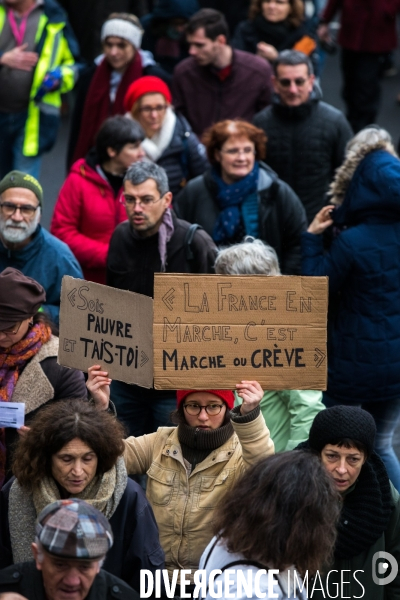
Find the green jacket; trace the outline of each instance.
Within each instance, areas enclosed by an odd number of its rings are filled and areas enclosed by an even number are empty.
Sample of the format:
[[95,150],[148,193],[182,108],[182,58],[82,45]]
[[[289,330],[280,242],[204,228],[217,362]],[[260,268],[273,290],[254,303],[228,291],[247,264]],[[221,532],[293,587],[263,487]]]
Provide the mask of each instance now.
[[[330,597],[369,600],[400,600],[400,571],[393,582],[386,585],[379,585],[374,582],[372,576],[373,569],[379,578],[378,564],[385,561],[373,559],[375,553],[383,551],[393,555],[399,566],[400,562],[400,496],[392,485],[393,511],[387,529],[373,545],[362,553],[350,559],[335,560],[330,567],[328,578],[325,573],[321,578],[324,592],[316,590],[320,585],[315,585],[314,593],[312,593],[312,584],[308,586],[309,598],[313,600],[322,600]],[[381,574],[381,578],[386,576]]]
[[[308,439],[310,427],[316,415],[325,408],[322,402],[322,393],[318,391],[308,390],[285,390],[283,391],[265,391],[260,407],[266,423],[270,431],[270,434],[275,446],[275,452],[280,452],[293,449],[300,443]],[[235,405],[241,404],[241,399],[236,396]]]
[[[73,33],[69,25],[64,11],[55,0],[44,0],[44,9],[39,21],[35,39],[35,50],[39,55],[39,59],[35,69],[30,95],[30,100],[25,128],[25,135],[22,153],[26,156],[35,156],[51,149],[55,141],[58,128],[61,103],[61,94],[73,89],[77,76],[77,66],[75,62],[79,53],[79,48]],[[60,68],[61,80],[59,89],[44,95],[38,103],[34,100],[46,74],[56,68]],[[0,4],[0,34],[7,17],[4,4]]]

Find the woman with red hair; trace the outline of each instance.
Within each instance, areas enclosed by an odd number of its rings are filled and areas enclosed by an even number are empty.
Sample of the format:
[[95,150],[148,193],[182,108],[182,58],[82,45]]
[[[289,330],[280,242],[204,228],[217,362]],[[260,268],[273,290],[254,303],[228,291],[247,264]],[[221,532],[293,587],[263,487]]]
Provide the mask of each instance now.
[[171,105],[172,99],[171,93],[166,83],[156,76],[145,76],[138,79],[130,85],[125,96],[125,108],[131,117],[137,121],[145,132],[146,137],[142,144],[148,158],[164,168],[167,173],[171,192],[175,195],[183,188],[188,180],[203,174],[208,165],[204,146],[200,142],[183,116],[175,113]]
[[[165,554],[165,562],[171,579],[174,569],[191,569],[192,573],[197,569],[201,555],[213,535],[213,521],[215,508],[225,494],[240,477],[246,468],[274,452],[274,446],[259,407],[263,392],[257,381],[243,381],[235,386],[243,402],[240,407],[234,408],[234,393],[229,390],[182,390],[177,392],[178,406],[172,417],[178,427],[161,427],[154,433],[138,437],[130,437],[125,440],[124,460],[129,474],[148,474],[146,495],[152,507],[159,528],[160,542]],[[109,400],[109,381],[107,373],[95,366],[89,369],[88,388],[100,408],[107,408]]]
[[190,181],[177,200],[175,208],[180,218],[192,223],[199,223],[218,245],[227,246],[240,242],[248,235],[262,240],[272,246],[277,253],[282,273],[286,275],[300,274],[300,235],[308,227],[304,207],[295,193],[286,183],[279,179],[276,173],[261,160],[265,157],[267,139],[263,131],[251,124],[240,120],[224,120],[210,127],[203,136],[211,168],[202,175]]

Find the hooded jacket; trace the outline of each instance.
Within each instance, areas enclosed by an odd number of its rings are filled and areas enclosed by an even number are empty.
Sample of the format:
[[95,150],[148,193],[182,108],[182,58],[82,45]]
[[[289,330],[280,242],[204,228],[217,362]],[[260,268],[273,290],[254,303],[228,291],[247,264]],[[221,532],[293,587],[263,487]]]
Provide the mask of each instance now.
[[19,250],[11,250],[7,248],[0,242],[0,272],[9,266],[18,269],[25,275],[34,279],[42,285],[46,293],[46,302],[43,306],[58,327],[61,287],[62,278],[65,274],[78,278],[83,278],[81,269],[76,259],[66,244],[55,237],[39,225],[32,239],[26,246]]
[[[300,249],[300,235],[306,228],[306,217],[304,209],[299,199],[293,191],[287,184],[280,180],[274,171],[264,163],[260,163],[260,172],[258,186],[258,200],[259,238],[272,246],[277,253],[282,273],[288,275],[299,274],[301,254]],[[215,223],[220,213],[217,198],[218,188],[210,170],[203,175],[189,182],[177,199],[176,208],[180,216],[190,222],[199,223],[209,235],[213,234]]]
[[303,232],[302,243],[303,260],[301,269],[304,275],[329,276],[329,295],[340,293],[338,311],[329,324],[328,337],[328,394],[337,400],[346,402],[381,401],[396,399],[400,394],[400,218],[400,160],[383,150],[376,150],[366,155],[356,169],[346,190],[343,204],[333,214],[334,223],[341,227],[347,227],[333,242],[328,255],[323,253],[323,236]]
[[117,225],[127,219],[125,208],[120,201],[122,189],[115,197],[113,189],[100,169],[96,169],[96,163],[89,164],[86,159],[79,159],[72,167],[70,172],[61,189],[55,206],[50,229],[51,233],[67,244],[74,254],[81,266],[86,280],[104,284],[106,279],[106,261],[110,239],[114,230]]
[[266,161],[282,180],[289,184],[299,197],[306,210],[308,222],[312,220],[315,215],[326,203],[326,193],[336,170],[343,162],[346,144],[352,136],[351,128],[343,114],[338,110],[322,101],[322,94],[318,86],[314,86],[310,99],[305,103],[295,107],[290,107],[282,104],[277,93],[273,98],[273,104],[256,115],[253,121],[254,125],[264,130],[267,136],[267,152]]

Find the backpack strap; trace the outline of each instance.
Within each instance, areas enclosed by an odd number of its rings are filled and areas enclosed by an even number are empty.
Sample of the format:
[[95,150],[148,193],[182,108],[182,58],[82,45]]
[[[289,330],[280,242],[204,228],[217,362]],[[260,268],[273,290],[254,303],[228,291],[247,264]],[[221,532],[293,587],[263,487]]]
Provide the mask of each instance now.
[[194,267],[194,260],[195,258],[192,246],[193,241],[196,231],[203,228],[198,224],[195,223],[190,225],[185,235],[184,244],[186,260],[187,260],[191,268]]

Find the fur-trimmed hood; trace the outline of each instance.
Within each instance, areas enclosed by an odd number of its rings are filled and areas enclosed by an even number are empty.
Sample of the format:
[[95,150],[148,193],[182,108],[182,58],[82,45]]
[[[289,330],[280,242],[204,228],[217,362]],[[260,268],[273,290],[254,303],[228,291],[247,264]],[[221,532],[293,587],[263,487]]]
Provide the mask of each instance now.
[[400,159],[385,150],[379,149],[372,152],[368,152],[356,169],[346,191],[343,202],[333,213],[332,217],[336,225],[345,225],[350,226],[362,223],[373,223],[378,224],[400,222]]
[[372,144],[359,145],[355,150],[350,149],[346,154],[346,157],[343,163],[336,171],[335,176],[330,186],[328,194],[330,203],[340,206],[343,202],[347,190],[355,172],[358,166],[361,162],[368,154],[377,150],[383,150],[397,158],[397,154],[392,144],[387,141],[382,140]]

